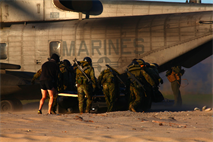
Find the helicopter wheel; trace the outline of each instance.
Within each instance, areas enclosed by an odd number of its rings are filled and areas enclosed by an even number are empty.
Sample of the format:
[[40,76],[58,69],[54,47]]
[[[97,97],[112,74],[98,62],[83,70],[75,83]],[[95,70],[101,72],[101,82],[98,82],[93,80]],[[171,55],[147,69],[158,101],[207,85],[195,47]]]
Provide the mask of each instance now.
[[2,100],[1,103],[1,112],[5,112],[12,111],[14,110],[13,101],[11,100]]

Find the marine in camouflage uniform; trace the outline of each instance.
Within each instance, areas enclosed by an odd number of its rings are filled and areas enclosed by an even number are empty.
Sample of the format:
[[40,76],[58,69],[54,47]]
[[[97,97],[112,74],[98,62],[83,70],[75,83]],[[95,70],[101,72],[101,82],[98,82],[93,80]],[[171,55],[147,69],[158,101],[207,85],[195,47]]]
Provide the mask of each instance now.
[[87,79],[81,71],[77,68],[76,71],[76,80],[78,96],[79,106],[79,112],[82,113],[84,112],[84,100],[85,96],[87,97],[86,108],[85,112],[88,113],[89,113],[91,107],[92,99],[92,95],[93,91],[96,87],[96,81],[94,73],[94,68],[92,67],[90,62],[85,61],[85,58],[84,61],[82,61],[81,60],[80,65],[84,71],[86,75],[90,78],[93,83],[91,84],[89,83]]
[[168,79],[171,83],[171,87],[174,95],[174,99],[175,101],[174,106],[181,106],[182,104],[182,100],[180,91],[181,81],[181,77],[184,73],[184,70],[180,68],[182,67],[180,66],[173,66],[175,67],[171,67],[171,69],[166,72],[166,75]]
[[136,112],[136,110],[140,108],[143,110],[145,110],[151,107],[151,96],[150,92],[151,90],[150,86],[148,82],[152,82],[150,83],[154,84],[154,82],[148,74],[143,70],[141,68],[137,61],[133,61],[133,63],[128,67],[128,71],[132,73],[137,79],[139,81],[142,83],[145,89],[145,90],[141,87],[140,87],[138,83],[132,79],[130,77],[130,74],[127,73],[128,77],[130,78],[129,81],[127,84],[128,85],[130,85],[130,94],[129,105],[129,109],[135,112]]
[[[98,78],[98,83],[102,85],[103,89],[104,97],[105,95],[105,100],[107,104],[107,112],[112,112],[110,111],[114,110],[114,106],[116,99],[117,98],[118,98],[119,93],[118,89],[119,91],[119,82],[116,76],[116,75],[113,74],[112,70],[108,68],[108,69],[103,70],[100,74]],[[114,68],[113,70],[119,74]]]
[[143,75],[147,83],[146,86],[146,91],[145,91],[147,96],[146,100],[147,100],[146,104],[147,102],[146,106],[150,106],[147,108],[151,108],[151,102],[149,101],[152,101],[154,96],[154,89],[156,85],[156,81],[158,80],[154,80],[154,77],[153,77],[150,69],[148,68],[146,63],[141,59],[137,60],[137,61],[139,64],[141,68],[142,72]]
[[75,90],[74,89],[75,82],[74,79],[75,81],[74,75],[74,71],[69,61],[67,60],[63,60],[63,61],[59,66],[60,71],[58,77],[58,84],[57,88],[58,92],[71,91]]
[[152,101],[155,102],[160,102],[164,100],[164,98],[162,94],[159,90],[159,86],[160,82],[162,85],[163,81],[162,79],[159,75],[159,73],[157,67],[158,67],[157,64],[152,64],[154,63],[150,64],[146,63],[145,67],[143,67],[146,72],[148,73],[155,83],[155,86],[154,84],[152,91],[153,89],[152,97]]

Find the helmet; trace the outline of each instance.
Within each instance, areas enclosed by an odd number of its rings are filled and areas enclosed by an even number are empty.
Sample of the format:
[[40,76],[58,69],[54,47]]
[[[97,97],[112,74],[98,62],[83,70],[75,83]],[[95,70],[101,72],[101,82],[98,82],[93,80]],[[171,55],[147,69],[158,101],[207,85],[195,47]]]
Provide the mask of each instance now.
[[71,62],[70,64],[69,60],[64,59],[63,62],[64,65],[66,65],[64,66],[68,68],[71,67]]
[[145,61],[141,59],[138,59],[137,61],[140,65],[144,65],[145,63]]
[[59,55],[58,55],[55,53],[53,53],[51,57],[51,59],[54,59],[57,63],[60,62]]
[[87,62],[91,65],[92,65],[92,61],[90,57],[86,57],[82,60]]
[[152,63],[149,65],[157,68],[159,67],[158,64],[154,63]]
[[135,60],[133,60],[131,64],[128,66],[136,66],[134,65],[139,66],[139,63]]
[[156,63],[152,63],[158,68],[160,66]]
[[143,62],[146,62],[142,59],[137,59]]
[[128,66],[128,70],[130,71],[135,70],[140,70],[141,68],[138,62],[134,60],[133,60],[131,64]]

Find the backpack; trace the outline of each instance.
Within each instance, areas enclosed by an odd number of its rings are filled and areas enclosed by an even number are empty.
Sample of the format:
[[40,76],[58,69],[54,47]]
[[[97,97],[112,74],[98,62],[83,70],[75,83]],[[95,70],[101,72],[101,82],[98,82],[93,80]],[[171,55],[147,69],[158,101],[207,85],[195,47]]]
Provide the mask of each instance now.
[[102,80],[101,83],[101,84],[106,83],[114,83],[115,81],[115,77],[113,73],[113,72],[108,69],[104,71],[104,75]]
[[173,82],[177,80],[180,80],[180,78],[178,74],[173,71],[172,71],[170,75],[167,76],[167,77],[169,81],[169,82]]
[[[141,71],[141,67],[136,65],[137,66],[130,66],[128,70],[130,71],[128,72],[131,72],[135,77],[138,81],[143,82],[144,79],[142,74]],[[132,85],[137,86],[138,86],[138,85],[137,81],[133,80],[129,74],[127,72],[127,74],[130,79]]]

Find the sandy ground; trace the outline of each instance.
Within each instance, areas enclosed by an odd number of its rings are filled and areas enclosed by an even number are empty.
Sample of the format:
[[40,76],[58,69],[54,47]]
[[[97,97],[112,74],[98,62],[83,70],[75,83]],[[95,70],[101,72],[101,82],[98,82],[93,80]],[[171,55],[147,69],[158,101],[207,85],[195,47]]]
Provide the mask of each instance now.
[[192,107],[177,109],[169,107],[160,108],[159,105],[153,105],[153,109],[148,112],[143,112],[119,111],[107,113],[93,114],[84,114],[80,115],[80,113],[51,115],[47,115],[47,106],[44,107],[43,114],[37,114],[38,103],[24,105],[24,110],[20,112],[9,112],[0,114],[0,142],[15,142],[42,141],[53,141],[62,142],[81,141],[85,142],[94,141],[111,141],[134,142],[154,142],[152,141],[160,142],[213,142],[213,111],[194,111]]

